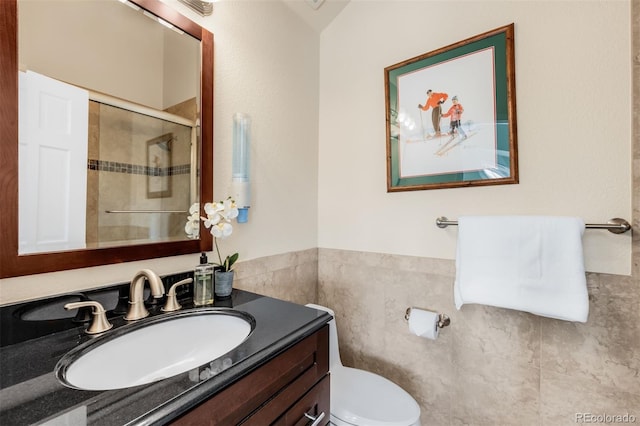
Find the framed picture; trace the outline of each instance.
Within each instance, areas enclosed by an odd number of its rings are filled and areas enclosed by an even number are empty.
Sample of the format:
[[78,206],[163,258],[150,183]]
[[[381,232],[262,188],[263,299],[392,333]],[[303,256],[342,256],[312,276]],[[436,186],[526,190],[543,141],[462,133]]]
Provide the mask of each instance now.
[[387,168],[387,192],[518,183],[514,54],[514,25],[510,24],[385,68]]
[[171,177],[172,155],[172,149],[173,133],[168,133],[147,141],[147,198],[159,198],[171,196]]

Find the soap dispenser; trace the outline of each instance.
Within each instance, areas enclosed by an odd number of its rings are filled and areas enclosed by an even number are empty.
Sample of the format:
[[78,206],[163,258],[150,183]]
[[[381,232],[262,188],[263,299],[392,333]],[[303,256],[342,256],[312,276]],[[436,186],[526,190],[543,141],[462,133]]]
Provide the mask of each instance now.
[[208,263],[207,255],[203,252],[200,257],[200,264],[196,266],[194,273],[193,302],[195,306],[213,305],[214,297],[214,280],[213,278],[214,268],[212,264]]

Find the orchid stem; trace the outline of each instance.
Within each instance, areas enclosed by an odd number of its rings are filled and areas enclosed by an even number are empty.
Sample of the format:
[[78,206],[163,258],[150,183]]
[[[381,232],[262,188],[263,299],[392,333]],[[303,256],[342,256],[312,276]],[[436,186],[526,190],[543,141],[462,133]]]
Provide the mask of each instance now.
[[223,266],[220,253],[217,241],[217,238],[214,237],[214,240],[217,253],[219,259],[219,263],[224,269],[224,266]]

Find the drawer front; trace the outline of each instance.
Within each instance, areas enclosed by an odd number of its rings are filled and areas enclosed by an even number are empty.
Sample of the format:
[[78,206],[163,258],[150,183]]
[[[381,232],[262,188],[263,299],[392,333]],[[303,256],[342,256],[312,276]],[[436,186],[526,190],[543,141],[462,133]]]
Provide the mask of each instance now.
[[234,425],[238,424],[249,425],[253,424],[261,426],[272,423],[277,419],[303,395],[304,395],[328,373],[328,326],[325,325],[322,329],[311,335],[241,379],[173,422],[172,425]]
[[274,426],[324,426],[328,424],[330,419],[330,376],[328,375],[313,388],[308,392],[274,423]]

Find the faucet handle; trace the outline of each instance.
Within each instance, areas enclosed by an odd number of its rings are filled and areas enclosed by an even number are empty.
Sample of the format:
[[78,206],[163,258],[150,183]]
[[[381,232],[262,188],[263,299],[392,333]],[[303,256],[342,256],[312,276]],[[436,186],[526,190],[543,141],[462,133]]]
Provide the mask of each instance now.
[[88,334],[97,334],[102,333],[112,328],[113,326],[106,317],[106,312],[103,306],[98,302],[89,300],[87,301],[74,302],[65,304],[64,307],[67,310],[75,309],[83,307],[91,307],[93,318],[86,332]]
[[164,307],[160,309],[165,312],[170,312],[180,310],[181,306],[177,300],[176,287],[194,282],[192,278],[187,278],[176,283],[171,286],[167,294],[167,299]]

